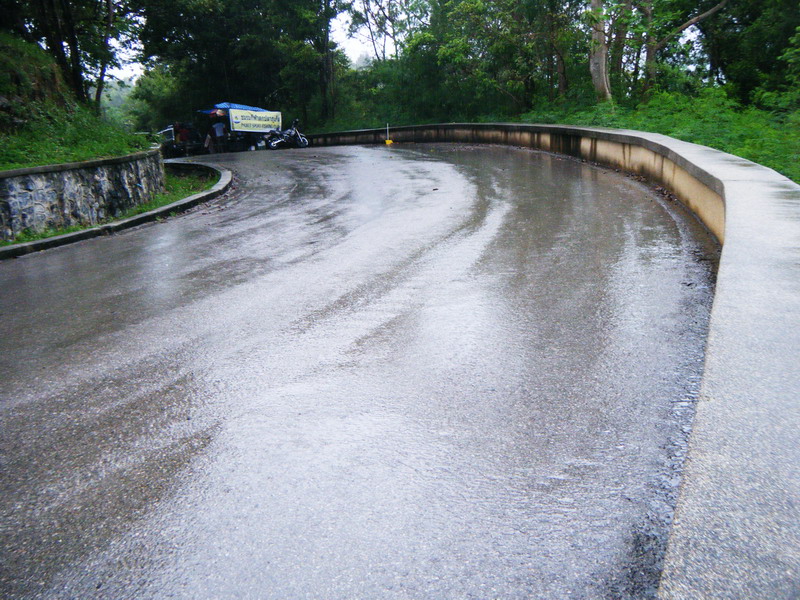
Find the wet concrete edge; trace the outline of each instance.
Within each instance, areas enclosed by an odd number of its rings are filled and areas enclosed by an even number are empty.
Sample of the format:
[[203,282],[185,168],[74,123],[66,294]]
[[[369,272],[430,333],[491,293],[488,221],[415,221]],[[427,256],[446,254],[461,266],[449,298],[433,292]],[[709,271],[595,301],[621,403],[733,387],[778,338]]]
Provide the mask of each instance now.
[[[724,240],[708,337],[704,372],[679,496],[658,593],[661,598],[688,600],[698,598],[797,598],[800,594],[800,186],[770,169],[724,152],[657,134],[633,131],[546,125],[452,124],[392,128],[389,136],[398,141],[497,143],[515,145],[513,133],[565,136],[570,144],[544,149],[590,159],[582,155],[581,140],[602,140],[644,148],[674,163],[724,202]],[[384,143],[385,129],[310,135],[311,146]]]
[[36,174],[62,172],[72,170],[83,169],[132,162],[160,153],[159,149],[153,149],[122,156],[77,162],[56,164],[22,168],[3,171],[0,171],[0,179]]
[[154,210],[136,215],[132,217],[83,230],[30,242],[0,247],[0,260],[19,257],[28,254],[92,238],[119,232],[176,213],[183,212],[197,205],[215,198],[224,193],[230,188],[232,181],[232,175],[231,171],[209,164],[195,162],[189,163],[176,160],[165,161],[165,168],[177,170],[195,170],[212,171],[219,174],[219,181],[210,189],[190,196]]

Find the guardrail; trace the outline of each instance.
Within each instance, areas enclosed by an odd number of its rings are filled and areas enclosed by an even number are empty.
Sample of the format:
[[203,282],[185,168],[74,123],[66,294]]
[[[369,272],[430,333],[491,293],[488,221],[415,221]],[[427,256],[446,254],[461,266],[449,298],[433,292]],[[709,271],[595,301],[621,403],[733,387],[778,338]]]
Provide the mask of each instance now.
[[[665,136],[635,131],[544,125],[500,124],[440,124],[392,128],[388,134],[394,142],[442,142],[506,144],[535,148],[596,162],[639,174],[667,188],[689,207],[723,244],[708,337],[704,373],[679,497],[658,596],[673,599],[724,598],[797,598],[800,594],[800,187],[775,171],[732,155]],[[309,135],[312,146],[347,144],[384,144],[387,130],[378,129]]]

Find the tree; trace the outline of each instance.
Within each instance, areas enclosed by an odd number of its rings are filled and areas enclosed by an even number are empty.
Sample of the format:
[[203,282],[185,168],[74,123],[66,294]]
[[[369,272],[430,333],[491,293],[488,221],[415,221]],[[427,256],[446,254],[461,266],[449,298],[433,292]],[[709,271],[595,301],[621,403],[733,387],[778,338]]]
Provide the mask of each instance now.
[[334,98],[335,94],[334,65],[334,55],[335,45],[331,39],[331,22],[342,10],[341,4],[336,0],[279,0],[278,6],[282,14],[290,17],[285,22],[285,30],[290,39],[300,40],[310,45],[317,56],[317,80],[320,105],[320,118],[324,121],[334,116],[335,110]]
[[712,69],[720,81],[725,81],[743,102],[750,102],[758,89],[777,90],[784,86],[788,75],[789,63],[780,59],[791,45],[791,40],[800,24],[800,4],[795,0],[736,0],[725,9],[728,19],[711,19],[699,24],[703,46],[709,57]]
[[87,92],[85,87],[73,5],[68,2],[57,0],[33,0],[32,13],[34,18],[32,30],[34,34],[44,38],[47,49],[55,59],[66,81],[75,94],[77,99],[84,102],[88,99]]
[[163,65],[159,65],[145,72],[137,81],[132,92],[125,103],[123,110],[131,118],[136,129],[155,131],[160,130],[172,121],[179,120],[191,121],[191,107],[187,107],[180,88],[181,78],[172,73]]
[[612,100],[612,96],[608,70],[608,47],[605,28],[606,24],[603,0],[590,0],[591,11],[587,14],[591,30],[591,40],[589,56],[589,67],[597,99],[602,102]]
[[145,57],[153,64],[166,65],[175,77],[187,103],[199,108],[224,99],[251,105],[297,109],[306,112],[311,105],[318,105],[320,118],[324,120],[333,116],[335,109],[335,45],[331,39],[331,21],[341,9],[337,0],[172,0],[138,0],[141,4],[144,23],[141,36]]
[[[688,28],[699,24],[718,13],[728,4],[729,0],[723,0],[704,11],[695,7],[691,12],[696,14],[690,17],[691,13],[680,15],[683,22],[676,26],[674,14],[669,20],[659,22],[656,18],[653,0],[643,0],[640,5],[645,17],[646,27],[646,45],[645,69],[646,73],[645,92],[655,84],[657,72],[657,55],[666,48],[667,44]],[[667,8],[674,8],[674,6],[668,6]]]
[[[512,115],[557,101],[580,103],[612,100],[636,104],[656,85],[691,92],[703,85],[725,83],[744,99],[765,98],[768,91],[783,94],[793,68],[792,39],[800,22],[798,0],[168,0],[0,0],[6,5],[1,28],[47,47],[76,96],[88,102],[92,85],[96,101],[102,94],[108,69],[118,61],[117,47],[138,36],[152,74],[144,78],[138,101],[155,105],[162,121],[170,110],[186,114],[223,99],[302,113],[304,119],[332,120],[342,97],[339,81],[346,80],[347,106],[366,115],[370,109],[393,118],[469,118],[478,115]],[[353,76],[331,38],[331,21],[345,9],[351,16],[351,35],[366,35],[375,58],[367,72]]]
[[99,71],[95,85],[95,103],[99,110],[105,81],[105,77],[108,66],[113,59],[110,42],[112,36],[114,32],[114,26],[116,7],[114,0],[104,0],[105,15],[106,15],[102,41],[100,45],[100,66]]
[[254,105],[283,100],[279,74],[282,67],[283,55],[278,43],[291,15],[280,14],[275,2],[268,0],[231,0],[198,3],[193,0],[141,0],[141,15],[144,21],[140,37],[143,48],[143,58],[154,66],[158,65],[167,70],[173,78],[185,105],[194,109],[205,108],[214,103],[227,100]]
[[78,100],[86,103],[90,102],[89,87],[95,87],[95,100],[98,107],[108,67],[118,65],[118,57],[112,40],[118,41],[117,47],[123,45],[136,31],[136,21],[133,17],[133,10],[128,0],[6,0],[7,19],[3,28],[30,41],[39,43],[46,48],[57,64],[66,82]]
[[354,37],[366,29],[366,37],[372,49],[375,60],[386,60],[392,57],[396,57],[410,34],[425,24],[429,10],[428,4],[422,0],[353,0],[346,9],[351,19],[349,34]]

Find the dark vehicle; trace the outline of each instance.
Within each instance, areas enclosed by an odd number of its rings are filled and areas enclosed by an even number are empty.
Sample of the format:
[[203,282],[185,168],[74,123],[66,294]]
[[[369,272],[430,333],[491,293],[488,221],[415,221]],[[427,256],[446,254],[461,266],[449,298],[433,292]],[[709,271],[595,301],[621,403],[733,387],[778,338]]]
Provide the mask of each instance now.
[[164,158],[171,158],[182,157],[197,154],[204,152],[202,137],[196,129],[190,124],[176,123],[158,132],[162,140],[160,145],[161,153]]
[[282,147],[289,147],[304,148],[309,145],[309,141],[298,129],[299,123],[299,119],[294,119],[290,128],[280,131],[274,130],[265,135],[266,144],[269,149],[276,149]]

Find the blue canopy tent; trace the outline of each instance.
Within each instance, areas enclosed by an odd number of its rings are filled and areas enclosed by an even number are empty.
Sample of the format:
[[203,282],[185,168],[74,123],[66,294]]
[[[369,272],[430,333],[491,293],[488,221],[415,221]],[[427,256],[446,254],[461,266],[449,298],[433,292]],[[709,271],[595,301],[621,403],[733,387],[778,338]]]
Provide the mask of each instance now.
[[270,111],[266,109],[230,102],[223,102],[214,104],[214,108],[197,111],[212,117],[229,117],[230,132],[238,132],[265,133],[276,129],[281,130],[281,113],[277,111]]
[[269,112],[265,109],[236,103],[223,102],[214,105],[214,108],[206,110],[197,110],[201,113],[210,115],[215,113],[219,110],[227,110],[232,109],[245,110],[255,112]]
[[198,112],[207,115],[213,119],[219,117],[228,119],[228,131],[224,134],[219,131],[215,134],[211,133],[206,137],[205,146],[212,150],[221,148],[225,151],[233,151],[256,148],[264,145],[264,135],[272,131],[281,129],[281,113],[277,111],[270,111],[266,109],[232,102],[216,103],[212,109],[198,110]]

